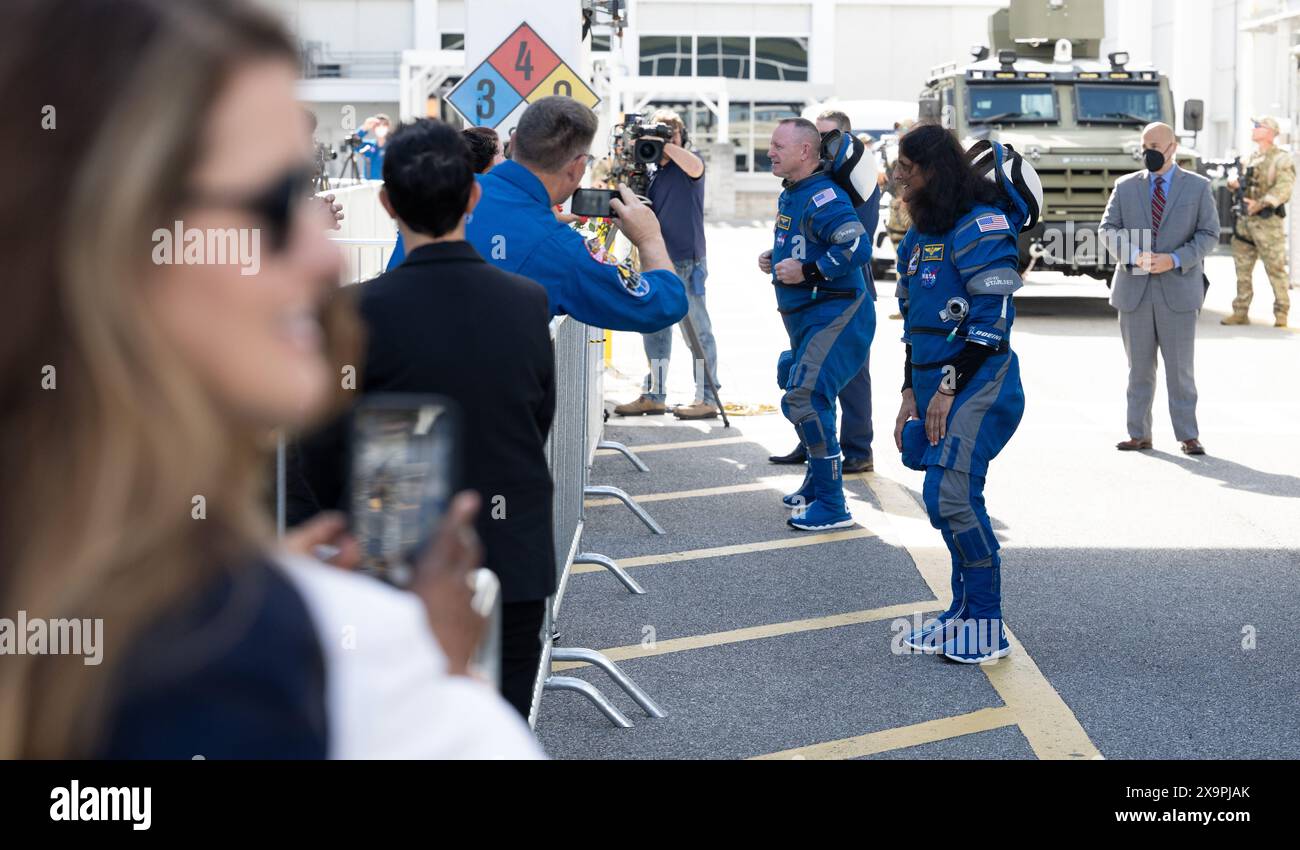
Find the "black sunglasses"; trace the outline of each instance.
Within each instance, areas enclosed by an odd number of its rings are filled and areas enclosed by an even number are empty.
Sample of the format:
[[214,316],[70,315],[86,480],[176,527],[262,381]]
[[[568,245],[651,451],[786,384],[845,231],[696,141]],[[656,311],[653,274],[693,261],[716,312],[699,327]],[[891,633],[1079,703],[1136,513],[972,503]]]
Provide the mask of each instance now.
[[239,196],[217,193],[193,193],[188,197],[189,202],[204,206],[238,209],[249,213],[264,221],[267,245],[273,252],[283,251],[287,243],[294,213],[302,201],[313,196],[313,186],[314,170],[309,167],[295,167],[286,171],[263,188],[250,194]]

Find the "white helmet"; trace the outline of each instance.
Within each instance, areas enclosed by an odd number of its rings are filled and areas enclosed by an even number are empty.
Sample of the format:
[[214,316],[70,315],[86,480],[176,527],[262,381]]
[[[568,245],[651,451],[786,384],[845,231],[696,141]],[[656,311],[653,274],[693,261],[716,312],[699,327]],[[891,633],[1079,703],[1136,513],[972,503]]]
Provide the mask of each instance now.
[[849,193],[851,202],[855,207],[859,206],[876,191],[880,166],[876,156],[866,150],[864,142],[850,134],[843,133],[837,129],[823,135],[822,157],[828,164],[828,169],[834,181]]
[[1041,219],[1044,197],[1041,180],[1032,165],[1011,146],[985,139],[977,142],[967,150],[967,161],[976,173],[998,183],[1022,212],[1024,220],[1021,228],[1022,232],[1032,229]]

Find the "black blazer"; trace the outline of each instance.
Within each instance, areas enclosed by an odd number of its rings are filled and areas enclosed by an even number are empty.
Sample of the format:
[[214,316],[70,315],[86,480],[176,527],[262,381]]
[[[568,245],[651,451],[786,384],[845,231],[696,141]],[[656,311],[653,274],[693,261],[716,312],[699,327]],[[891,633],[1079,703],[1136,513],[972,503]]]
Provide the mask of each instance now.
[[[550,313],[545,289],[534,281],[490,266],[466,241],[429,244],[412,251],[399,267],[359,287],[359,310],[368,333],[367,354],[358,390],[367,393],[436,393],[454,398],[462,408],[461,486],[478,491],[484,499],[476,525],[485,547],[486,566],[500,577],[504,603],[543,600],[557,589],[552,520],[553,486],[544,451],[555,408],[554,358],[549,333]],[[294,525],[325,509],[347,509],[350,460],[346,445],[351,423],[346,418],[301,441],[288,455],[288,521]]]

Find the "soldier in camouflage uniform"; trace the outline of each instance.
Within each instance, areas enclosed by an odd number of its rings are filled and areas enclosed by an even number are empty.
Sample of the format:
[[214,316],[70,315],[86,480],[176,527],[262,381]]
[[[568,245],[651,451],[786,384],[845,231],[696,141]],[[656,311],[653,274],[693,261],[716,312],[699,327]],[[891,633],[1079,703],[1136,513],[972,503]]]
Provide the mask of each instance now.
[[[1289,307],[1285,214],[1284,206],[1290,199],[1295,178],[1295,169],[1290,153],[1275,146],[1280,124],[1272,117],[1254,119],[1252,138],[1259,148],[1245,163],[1245,214],[1237,214],[1232,243],[1232,251],[1237,271],[1237,296],[1233,302],[1233,314],[1221,321],[1226,325],[1249,325],[1248,312],[1253,296],[1252,279],[1256,260],[1261,258],[1274,293],[1275,327],[1286,327]],[[1229,181],[1229,188],[1236,192],[1239,185],[1237,181]]]

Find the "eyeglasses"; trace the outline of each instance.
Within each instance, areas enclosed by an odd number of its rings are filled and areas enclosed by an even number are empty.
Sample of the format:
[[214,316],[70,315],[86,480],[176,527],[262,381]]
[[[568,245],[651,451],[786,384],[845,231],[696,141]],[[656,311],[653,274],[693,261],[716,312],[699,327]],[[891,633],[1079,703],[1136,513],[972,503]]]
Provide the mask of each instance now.
[[237,196],[221,193],[190,193],[189,202],[202,206],[240,210],[259,218],[265,223],[266,242],[271,251],[281,252],[287,244],[294,213],[304,199],[311,197],[314,171],[311,167],[294,167],[287,170],[260,190],[247,195]]

